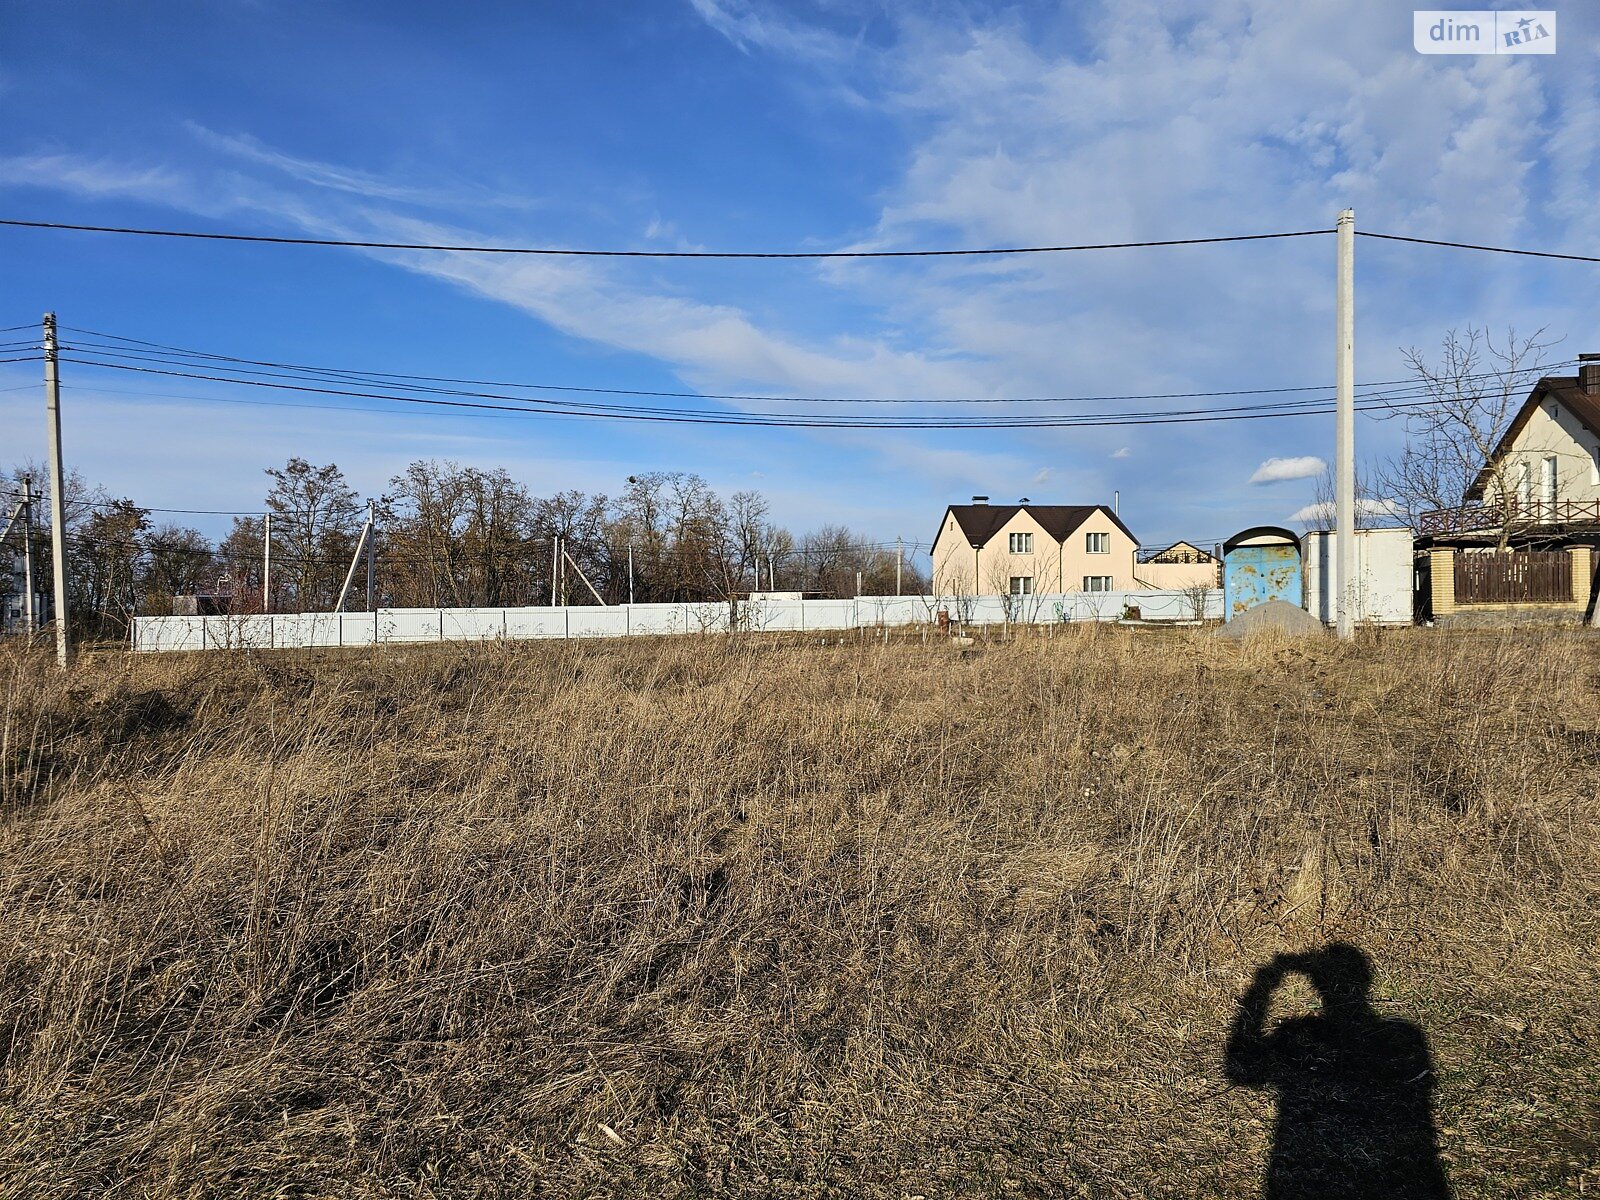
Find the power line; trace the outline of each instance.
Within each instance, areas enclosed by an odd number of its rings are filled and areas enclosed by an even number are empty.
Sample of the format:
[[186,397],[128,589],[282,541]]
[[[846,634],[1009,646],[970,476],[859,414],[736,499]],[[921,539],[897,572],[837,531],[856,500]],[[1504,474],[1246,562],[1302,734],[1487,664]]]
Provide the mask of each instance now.
[[1380,233],[1357,230],[1355,236],[1382,240],[1510,255],[1594,263],[1600,263],[1600,256],[1582,255],[1485,245]]
[[[1329,384],[1187,392],[1100,395],[954,398],[944,397],[885,398],[686,392],[500,381],[317,366],[229,356],[66,326],[74,332],[146,348],[125,350],[118,347],[84,343],[62,346],[107,357],[122,357],[178,365],[149,352],[157,350],[184,357],[294,372],[349,377],[358,382],[393,380],[546,391],[648,397],[782,403],[892,404],[1021,404],[1099,402],[1163,399],[1214,398],[1333,390]],[[1363,389],[1415,384],[1414,379],[1363,382],[1356,387]],[[437,390],[449,394],[448,390],[406,386],[409,391]],[[1518,373],[1532,372],[1546,367],[1521,368]],[[1486,372],[1468,378],[1488,377],[1498,373]],[[273,374],[269,372],[238,372],[242,374]],[[377,381],[377,386],[401,386]]]
[[861,250],[760,252],[730,251],[609,250],[424,243],[302,237],[107,226],[0,218],[0,226],[59,231],[95,232],[125,235],[284,245],[570,257],[690,259],[791,259],[894,258],[1014,255],[1246,242],[1329,235],[1335,231],[1328,229],[1108,243],[1068,244],[934,250]]
[[[976,419],[926,417],[910,419],[883,418],[797,417],[775,414],[734,414],[692,410],[665,410],[609,408],[573,402],[554,409],[545,406],[561,402],[479,394],[483,399],[455,400],[271,382],[75,358],[62,360],[103,369],[220,382],[242,386],[452,408],[545,415],[559,415],[669,423],[795,428],[986,429],[1070,428],[1154,424],[1177,424],[1326,414],[1333,411],[1326,400],[1290,402],[1278,405],[1238,406],[1237,410],[1179,410],[1141,414],[1088,414]],[[1370,397],[1364,408],[1405,409],[1435,402],[1426,398],[1414,400],[1379,395]],[[519,404],[489,403],[495,399],[514,400]]]
[[[1255,405],[1097,414],[1051,414],[1040,420],[1015,416],[995,418],[950,417],[926,415],[905,419],[854,415],[831,418],[787,418],[778,414],[729,414],[706,410],[605,404],[600,402],[537,398],[386,382],[386,388],[462,397],[473,400],[507,400],[523,407],[486,406],[500,411],[552,415],[551,405],[563,415],[669,419],[680,422],[696,419],[723,424],[789,424],[801,427],[1020,428],[1065,426],[1111,422],[1126,424],[1150,420],[1275,412],[1290,416],[1297,410],[1316,412],[1328,403],[1327,397]],[[367,382],[288,372],[244,370],[230,367],[212,368],[233,372],[227,376],[192,370],[164,370],[160,367],[191,368],[197,364],[157,356],[145,351],[128,352],[77,345],[69,348],[97,357],[70,360],[84,365],[260,387],[408,403],[423,403],[417,397],[343,388],[306,387],[302,381],[308,378],[330,383]],[[1366,391],[1361,398],[1386,406],[1403,407],[1400,401],[1429,398],[1426,386],[1412,381],[1401,388],[1378,391],[1379,384],[1362,385]],[[262,375],[296,381],[292,384],[271,384],[239,375]],[[101,358],[132,360],[137,365],[97,361]],[[1546,367],[1522,368],[1512,374],[1531,374]],[[1501,372],[1485,372],[1483,377],[1503,377]],[[181,398],[205,401],[215,398],[189,396]],[[475,407],[440,401],[448,407]],[[1251,394],[1244,389],[1232,394]]]

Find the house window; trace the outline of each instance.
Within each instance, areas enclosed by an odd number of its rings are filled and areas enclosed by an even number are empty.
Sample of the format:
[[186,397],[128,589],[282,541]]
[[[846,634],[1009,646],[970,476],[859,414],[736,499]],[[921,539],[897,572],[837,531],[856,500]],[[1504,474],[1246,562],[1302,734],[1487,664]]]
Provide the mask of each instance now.
[[1032,576],[1012,576],[1009,580],[1009,590],[1011,595],[1018,596],[1030,595],[1034,593],[1034,580]]
[[1600,485],[1600,443],[1597,443],[1591,450],[1591,484]]
[[1014,532],[1009,535],[1009,551],[1013,554],[1032,554],[1033,534],[1028,532]]
[[1110,542],[1109,533],[1099,532],[1091,532],[1086,534],[1086,552],[1092,554],[1106,554],[1110,552]]
[[1557,457],[1549,456],[1543,460],[1543,494],[1541,498],[1543,502],[1552,511],[1558,499],[1558,470],[1559,466]]
[[1083,592],[1108,592],[1113,590],[1113,580],[1111,576],[1084,576],[1083,581]]

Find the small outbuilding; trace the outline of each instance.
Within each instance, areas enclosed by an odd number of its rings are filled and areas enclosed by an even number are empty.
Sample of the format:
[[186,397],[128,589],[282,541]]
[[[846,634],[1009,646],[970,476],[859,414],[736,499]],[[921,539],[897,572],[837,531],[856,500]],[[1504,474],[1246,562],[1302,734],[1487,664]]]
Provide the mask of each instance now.
[[1298,607],[1303,605],[1303,570],[1300,540],[1292,531],[1280,527],[1258,526],[1241,531],[1225,542],[1223,548],[1224,614],[1228,621],[1249,609],[1270,600],[1281,600]]

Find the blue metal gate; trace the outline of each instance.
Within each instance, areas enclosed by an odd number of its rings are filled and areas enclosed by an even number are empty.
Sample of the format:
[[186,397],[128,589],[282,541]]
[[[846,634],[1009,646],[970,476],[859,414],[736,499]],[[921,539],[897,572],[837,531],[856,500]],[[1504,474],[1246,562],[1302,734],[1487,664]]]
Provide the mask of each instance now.
[[1230,620],[1246,610],[1269,600],[1278,599],[1297,606],[1303,606],[1303,579],[1299,539],[1290,531],[1274,527],[1256,527],[1237,534],[1224,545],[1224,596],[1225,618]]

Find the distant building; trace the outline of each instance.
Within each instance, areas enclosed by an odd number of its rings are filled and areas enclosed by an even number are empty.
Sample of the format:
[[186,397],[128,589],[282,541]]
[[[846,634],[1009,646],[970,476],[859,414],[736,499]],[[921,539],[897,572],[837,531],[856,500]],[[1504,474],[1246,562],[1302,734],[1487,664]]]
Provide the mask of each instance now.
[[1027,595],[1045,593],[1130,591],[1138,588],[1134,559],[1139,541],[1106,505],[1037,505],[1026,500],[1012,505],[990,505],[987,497],[975,496],[970,504],[948,506],[933,544],[933,591],[940,595]]
[[1216,555],[1207,552],[1186,541],[1179,541],[1163,549],[1137,555],[1135,575],[1141,586],[1164,590],[1182,590],[1194,587],[1221,587],[1221,561]]

